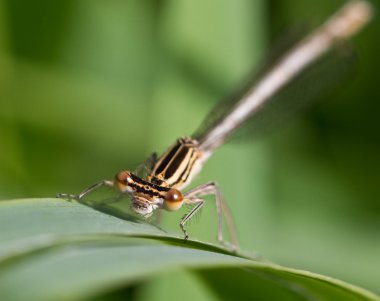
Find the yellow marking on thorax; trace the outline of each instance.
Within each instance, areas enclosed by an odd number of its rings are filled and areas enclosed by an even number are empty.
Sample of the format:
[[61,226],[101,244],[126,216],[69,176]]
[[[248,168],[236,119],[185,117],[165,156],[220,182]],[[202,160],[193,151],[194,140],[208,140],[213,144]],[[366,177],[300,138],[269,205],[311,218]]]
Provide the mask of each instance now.
[[201,168],[201,161],[202,153],[198,148],[198,142],[188,137],[179,138],[178,141],[163,154],[152,169],[151,173],[147,177],[148,181],[164,187],[182,188],[188,185],[195,174],[199,172]]

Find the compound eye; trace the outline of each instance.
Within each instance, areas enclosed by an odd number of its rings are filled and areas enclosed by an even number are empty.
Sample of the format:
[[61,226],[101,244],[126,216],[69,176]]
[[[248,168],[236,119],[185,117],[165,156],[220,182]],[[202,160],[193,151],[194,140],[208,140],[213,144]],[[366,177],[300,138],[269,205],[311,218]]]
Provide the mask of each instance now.
[[115,176],[117,177],[115,177],[117,181],[123,183],[127,183],[132,181],[131,175],[129,171],[123,170],[125,171],[121,171]]
[[115,183],[118,188],[122,191],[128,190],[127,189],[129,184],[133,182],[133,180],[129,171],[123,170],[125,171],[121,171],[115,175]]
[[183,196],[181,192],[178,190],[173,188],[166,192],[164,199],[166,200],[164,201],[165,209],[166,209],[170,211],[174,211],[179,209],[182,206],[183,202]]

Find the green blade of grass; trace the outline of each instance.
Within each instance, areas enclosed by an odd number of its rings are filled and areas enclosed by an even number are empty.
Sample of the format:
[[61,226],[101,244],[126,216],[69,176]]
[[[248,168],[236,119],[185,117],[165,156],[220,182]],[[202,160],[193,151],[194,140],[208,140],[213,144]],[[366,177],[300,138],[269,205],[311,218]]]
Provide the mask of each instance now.
[[0,300],[75,300],[98,295],[119,287],[127,286],[145,279],[182,268],[197,271],[208,284],[226,301],[234,298],[233,292],[237,289],[246,297],[267,300],[279,299],[284,300],[380,300],[377,296],[363,289],[326,276],[284,267],[268,262],[245,258],[229,253],[227,249],[196,241],[185,242],[178,236],[169,234],[154,226],[126,216],[122,219],[99,211],[75,202],[68,202],[56,199],[27,199],[23,200],[5,201],[0,203],[0,292]]

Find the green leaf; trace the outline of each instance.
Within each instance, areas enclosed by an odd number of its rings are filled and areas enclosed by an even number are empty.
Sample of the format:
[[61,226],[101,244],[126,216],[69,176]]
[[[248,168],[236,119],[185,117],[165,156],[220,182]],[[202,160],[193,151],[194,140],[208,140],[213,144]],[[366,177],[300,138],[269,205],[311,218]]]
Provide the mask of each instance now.
[[184,243],[181,236],[169,234],[154,226],[117,211],[119,217],[105,213],[82,204],[55,199],[26,199],[0,202],[0,292],[0,300],[76,300],[99,295],[120,287],[124,287],[165,272],[180,269],[187,269],[198,272],[223,300],[230,300],[240,297],[266,300],[380,300],[377,296],[365,290],[332,278],[304,271],[282,267],[272,263],[241,255],[237,255],[226,248],[193,240]]

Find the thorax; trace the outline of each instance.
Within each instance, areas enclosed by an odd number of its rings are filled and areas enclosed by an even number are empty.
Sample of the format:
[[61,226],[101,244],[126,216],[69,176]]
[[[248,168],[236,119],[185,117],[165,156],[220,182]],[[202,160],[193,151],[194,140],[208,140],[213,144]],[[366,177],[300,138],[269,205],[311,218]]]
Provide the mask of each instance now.
[[202,164],[202,158],[203,152],[199,150],[197,141],[189,137],[182,137],[173,145],[157,160],[147,178],[148,182],[165,187],[180,189],[186,187],[197,173],[201,170]]

